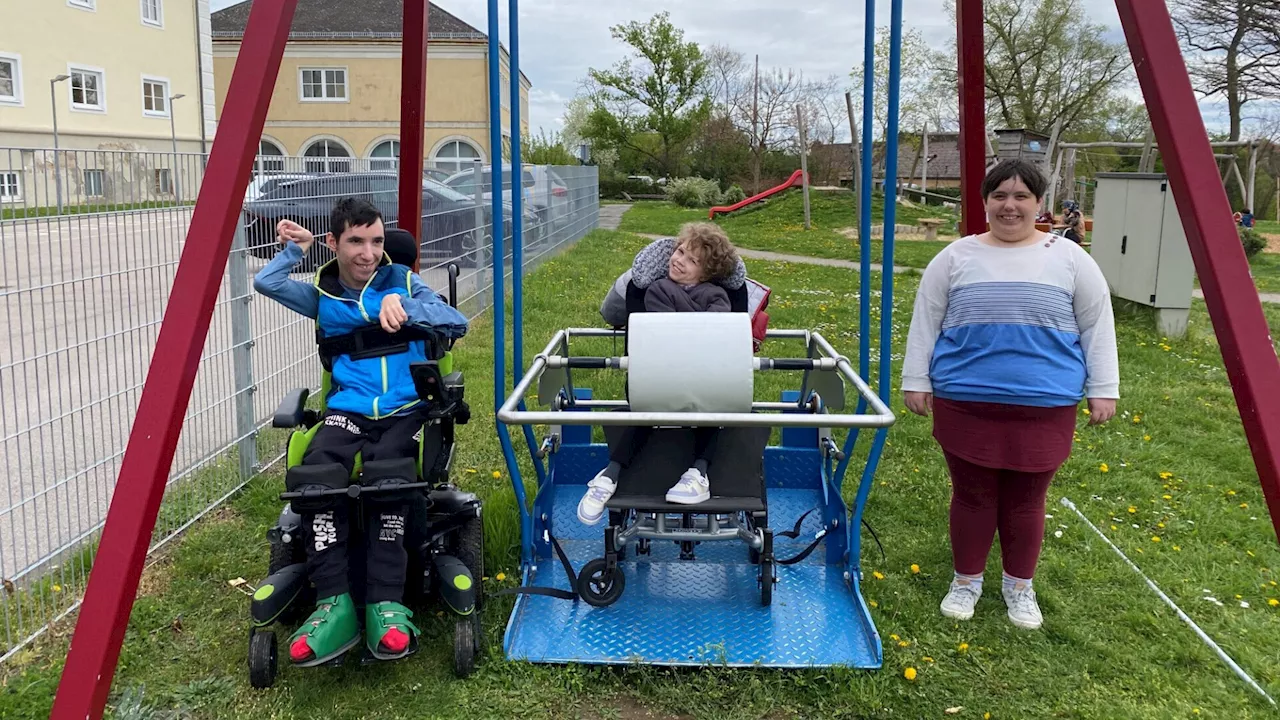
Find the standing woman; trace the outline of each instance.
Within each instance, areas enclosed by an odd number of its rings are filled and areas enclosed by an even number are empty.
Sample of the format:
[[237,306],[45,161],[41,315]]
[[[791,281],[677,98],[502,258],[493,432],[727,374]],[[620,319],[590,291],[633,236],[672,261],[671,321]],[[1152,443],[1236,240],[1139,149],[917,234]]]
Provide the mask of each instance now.
[[1042,545],[1048,485],[1071,451],[1078,403],[1087,397],[1091,424],[1104,423],[1114,415],[1120,381],[1109,287],[1093,258],[1076,243],[1036,230],[1034,222],[1048,183],[1037,166],[1015,159],[999,163],[987,175],[981,187],[990,231],[956,240],[928,263],[917,292],[903,371],[903,387],[907,409],[922,416],[933,415],[933,435],[944,452],[952,480],[950,531],[955,577],[940,607],[944,616],[969,620],[982,591],[984,570],[997,528],[1000,534],[1004,574],[1002,588],[1010,620],[1018,627],[1036,629],[1043,621],[1031,583]]

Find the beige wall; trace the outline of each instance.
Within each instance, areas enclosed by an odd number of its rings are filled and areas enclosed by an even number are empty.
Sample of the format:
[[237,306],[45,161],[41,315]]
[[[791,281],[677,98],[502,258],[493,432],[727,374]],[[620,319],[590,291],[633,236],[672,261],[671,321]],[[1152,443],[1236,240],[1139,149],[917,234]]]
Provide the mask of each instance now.
[[[398,139],[400,108],[400,49],[397,43],[319,43],[291,42],[286,50],[273,92],[263,136],[281,146],[287,155],[300,155],[311,142],[321,138],[338,139],[353,157],[367,157],[374,145],[386,139]],[[449,139],[466,139],[488,159],[488,61],[485,43],[435,43],[428,49],[425,151],[429,159],[434,149]],[[300,98],[300,73],[302,68],[345,68],[348,98],[341,101],[308,102]],[[214,53],[215,94],[219,116],[225,106],[227,90],[233,73],[238,43],[216,43]],[[521,127],[528,133],[528,82],[521,82]],[[504,113],[503,128],[509,127],[509,115]]]
[[[0,54],[19,55],[23,97],[20,105],[0,103],[0,146],[11,142],[52,148],[52,116],[49,80],[67,72],[70,63],[104,71],[104,111],[72,110],[69,79],[56,84],[59,143],[64,148],[97,148],[104,143],[156,150],[170,149],[170,118],[148,116],[143,113],[142,79],[145,75],[169,81],[169,94],[183,93],[186,97],[175,101],[174,121],[181,151],[199,151],[200,125],[199,45],[196,4],[191,0],[162,0],[162,28],[143,24],[139,0],[96,0],[96,10],[83,10],[68,4],[67,0],[0,0]],[[207,0],[200,3],[207,13]]]

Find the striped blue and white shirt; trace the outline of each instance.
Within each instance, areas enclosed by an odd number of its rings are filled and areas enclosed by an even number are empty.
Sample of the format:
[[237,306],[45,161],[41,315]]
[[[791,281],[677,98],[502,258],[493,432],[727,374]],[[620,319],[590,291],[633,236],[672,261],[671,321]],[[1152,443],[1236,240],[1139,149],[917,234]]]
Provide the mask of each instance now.
[[943,399],[1049,407],[1074,405],[1084,398],[1119,398],[1119,371],[1110,293],[1106,280],[1092,257],[1072,241],[1045,234],[1042,242],[1020,247],[995,247],[971,235],[950,244],[929,263],[918,288],[903,369],[903,391],[930,392]]

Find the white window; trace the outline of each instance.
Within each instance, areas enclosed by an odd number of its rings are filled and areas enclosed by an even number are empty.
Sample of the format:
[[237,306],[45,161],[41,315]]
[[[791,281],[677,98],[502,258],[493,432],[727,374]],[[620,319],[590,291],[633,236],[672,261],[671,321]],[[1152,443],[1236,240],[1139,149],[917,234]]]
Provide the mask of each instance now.
[[89,169],[83,171],[83,194],[88,197],[102,197],[104,194],[103,190],[104,180],[104,171]]
[[345,68],[300,68],[300,97],[301,101],[326,102],[343,102],[348,99],[347,84],[347,72]]
[[475,146],[465,141],[459,140],[453,140],[446,143],[439,148],[433,158],[435,165],[440,169],[453,172],[472,167],[475,160],[481,159],[481,154]]
[[163,15],[162,0],[140,0],[141,6],[141,19],[144,24],[160,27],[163,26]]
[[169,113],[169,81],[160,78],[144,77],[142,79],[143,112],[145,116],[168,117]]
[[22,105],[21,58],[17,55],[0,53],[0,104]]
[[105,79],[104,72],[99,69],[73,67],[69,67],[71,102],[72,109],[91,111],[105,111]]
[[510,80],[506,74],[500,74],[500,102],[502,108],[509,108]]
[[259,156],[257,160],[257,166],[260,172],[283,172],[285,168],[283,149],[273,142],[264,139],[260,141],[259,152]]
[[89,10],[96,10],[96,0],[67,0],[68,6]]
[[400,154],[400,143],[396,140],[385,140],[376,145],[370,153],[370,170],[395,170]]
[[0,201],[7,202],[12,202],[22,200],[20,176],[18,172],[0,172]]
[[321,139],[310,145],[304,153],[305,159],[305,171],[309,173],[327,172],[332,173],[347,173],[351,172],[350,154],[341,144],[333,140]]

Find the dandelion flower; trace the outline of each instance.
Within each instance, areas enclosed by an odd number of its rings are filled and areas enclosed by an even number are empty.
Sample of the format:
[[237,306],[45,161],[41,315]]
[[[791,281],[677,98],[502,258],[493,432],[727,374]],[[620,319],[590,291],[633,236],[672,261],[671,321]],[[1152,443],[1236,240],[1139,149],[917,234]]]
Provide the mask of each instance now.
[[902,640],[898,642],[898,646],[901,647],[906,647],[910,646],[910,642],[908,641]]
[[958,652],[966,652],[969,647],[968,643],[963,642],[958,645]]
[[1104,473],[1105,473],[1109,472],[1109,467],[1106,463],[1102,463],[1099,467],[1100,471]]
[[1134,415],[1132,419],[1133,424],[1140,424],[1141,422],[1141,416],[1139,415]]
[[1174,545],[1173,548],[1174,551],[1179,551],[1181,550],[1180,546],[1176,545]]
[[1171,500],[1172,498],[1172,496],[1168,494],[1165,494],[1161,497],[1166,500]]
[[907,667],[904,671],[903,676],[909,681],[914,681],[917,676],[917,670],[913,667]]
[[1248,507],[1248,503],[1246,502],[1239,505],[1239,508],[1243,509],[1247,509]]
[[877,608],[878,606],[878,602],[874,600],[871,600],[867,603],[873,608]]
[[1128,512],[1132,514],[1136,513],[1137,510],[1136,506],[1131,505],[1127,508]]
[[1168,471],[1163,471],[1158,474],[1161,480],[1167,480],[1173,477],[1173,473]]
[[1268,605],[1274,607],[1280,606],[1280,600],[1271,597],[1268,601]]
[[873,577],[878,580],[883,580],[885,577],[881,572],[877,571],[873,571]]
[[900,637],[896,634],[890,634],[890,639],[896,641],[900,639]]
[[505,573],[499,572],[495,577],[499,582],[504,581],[506,578]]
[[913,574],[917,574],[920,572],[920,568],[918,564],[911,564],[910,569]]
[[502,477],[501,473],[499,471],[495,471],[491,474],[494,479],[498,479]]
[[1142,439],[1146,442],[1150,442],[1153,438],[1149,435],[1144,435]]
[[1089,415],[1091,415],[1091,411],[1087,408],[1085,408],[1084,410],[1083,408],[1083,413],[1088,416]]

